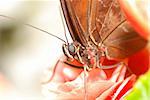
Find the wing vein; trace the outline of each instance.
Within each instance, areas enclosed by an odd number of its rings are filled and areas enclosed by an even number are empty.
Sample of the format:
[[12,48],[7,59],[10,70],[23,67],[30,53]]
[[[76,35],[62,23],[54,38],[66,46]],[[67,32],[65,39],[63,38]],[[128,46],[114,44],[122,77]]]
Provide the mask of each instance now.
[[106,16],[103,23],[101,28],[99,32],[100,35],[102,31],[102,30],[104,27],[105,22],[107,21],[107,17],[110,11],[111,11],[111,6],[112,8],[113,2],[115,0],[113,0],[106,14]]

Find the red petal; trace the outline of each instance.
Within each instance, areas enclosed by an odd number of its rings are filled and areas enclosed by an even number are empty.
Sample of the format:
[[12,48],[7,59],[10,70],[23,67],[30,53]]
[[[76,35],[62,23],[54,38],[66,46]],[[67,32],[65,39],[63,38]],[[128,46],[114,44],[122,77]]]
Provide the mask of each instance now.
[[62,61],[62,59],[60,60],[59,60],[56,64],[52,73],[52,75],[50,81],[63,82],[69,81],[73,80],[78,77],[78,76],[83,70],[84,69],[74,67],[70,65],[64,63],[64,60],[63,62],[64,58]]
[[92,81],[105,80],[107,79],[107,75],[106,74],[102,69],[98,68],[94,69],[92,69],[89,73],[88,81]]
[[113,73],[112,72],[112,77],[109,79],[114,82],[123,81],[125,77],[126,71],[126,66],[123,64],[120,65],[119,64]]
[[136,80],[136,76],[135,75],[131,75],[131,76],[125,79],[118,89],[114,95],[113,100],[119,100],[132,88]]
[[125,14],[127,18],[131,23],[132,25],[137,31],[142,36],[146,39],[148,39],[148,38],[150,35],[150,23],[147,21],[149,21],[148,10],[149,10],[148,7],[150,3],[149,0],[118,0],[121,6],[121,7],[125,13]]
[[109,66],[110,65],[114,65],[118,63],[120,61],[114,60],[110,60],[105,57],[101,57],[100,61],[101,60],[102,65]]
[[119,87],[122,83],[123,82],[119,82],[117,83],[116,83],[111,87],[100,95],[96,100],[111,100],[114,94],[114,93]]
[[131,72],[139,76],[139,75],[143,74],[148,71],[149,67],[150,57],[149,58],[150,54],[148,50],[148,49],[145,49],[135,54],[129,58],[129,60],[128,65]]

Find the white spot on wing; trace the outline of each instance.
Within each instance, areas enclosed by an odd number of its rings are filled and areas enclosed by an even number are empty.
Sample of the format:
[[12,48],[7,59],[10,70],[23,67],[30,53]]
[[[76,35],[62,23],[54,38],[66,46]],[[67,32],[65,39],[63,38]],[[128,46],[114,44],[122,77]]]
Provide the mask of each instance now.
[[126,27],[122,26],[123,31],[125,32],[129,32]]

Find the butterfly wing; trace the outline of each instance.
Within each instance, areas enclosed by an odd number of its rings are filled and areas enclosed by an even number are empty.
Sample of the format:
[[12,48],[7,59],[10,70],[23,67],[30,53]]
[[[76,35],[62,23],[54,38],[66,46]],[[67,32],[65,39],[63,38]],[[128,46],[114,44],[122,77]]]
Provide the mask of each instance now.
[[112,59],[123,59],[130,56],[134,54],[146,46],[147,42],[147,41],[138,35],[135,30],[131,27],[127,21],[124,22],[111,33],[104,42],[104,44],[107,48],[107,56]]
[[87,41],[86,37],[87,33],[86,35],[86,30],[85,30],[87,26],[85,25],[87,24],[85,20],[86,18],[86,17],[87,1],[85,0],[60,0],[62,8],[65,18],[69,31],[74,41],[78,41],[79,42],[83,45],[86,45]]
[[[96,23],[100,26],[96,26],[98,27],[96,28],[100,30],[98,31],[101,37],[101,41],[100,42],[104,44],[107,49],[106,51],[107,55],[108,58],[115,59],[123,59],[128,57],[137,52],[146,46],[147,42],[146,40],[145,40],[137,34],[137,33],[126,20],[124,15],[120,8],[119,3],[116,1],[118,0],[100,0],[102,1],[97,3],[102,6],[98,6],[97,15],[96,14],[97,19]],[[102,13],[105,13],[105,15],[103,18]],[[101,9],[106,9],[104,8],[108,7],[105,11]],[[112,1],[110,2],[108,4],[108,1]]]
[[109,58],[118,59],[122,59],[126,58],[131,55],[140,50],[146,45],[147,41],[140,37],[132,28],[128,23],[126,20],[124,15],[120,8],[119,4],[118,4],[117,0],[61,0],[61,4],[68,28],[74,41],[76,41],[80,42],[83,46],[87,46],[88,45],[88,41],[92,41],[93,43],[101,48],[101,44],[105,44],[103,45],[107,48],[106,53]]

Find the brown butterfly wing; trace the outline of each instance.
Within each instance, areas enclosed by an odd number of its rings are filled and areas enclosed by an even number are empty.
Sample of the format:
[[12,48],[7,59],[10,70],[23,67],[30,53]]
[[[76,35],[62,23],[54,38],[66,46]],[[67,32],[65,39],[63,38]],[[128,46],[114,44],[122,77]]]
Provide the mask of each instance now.
[[[99,31],[98,31],[101,37],[101,41],[99,42],[103,42],[103,43],[107,48],[107,55],[109,58],[118,59],[123,59],[129,56],[130,56],[140,50],[146,46],[147,42],[146,40],[145,40],[136,33],[126,20],[124,15],[120,8],[119,3],[116,1],[118,0],[100,0],[100,2],[98,2],[100,6],[97,7],[97,13],[96,17],[97,21],[96,20],[97,29],[99,29]],[[104,10],[104,9],[105,9],[105,13]],[[104,15],[106,16],[101,16]]]
[[75,41],[75,40],[79,42],[83,45],[85,46],[87,42],[86,35],[87,35],[86,32],[86,26],[87,28],[86,24],[87,24],[85,20],[86,18],[87,1],[88,0],[60,0],[61,2],[61,4],[63,11],[66,21],[69,31],[74,41]]
[[146,45],[147,41],[140,37],[130,26],[125,19],[124,15],[123,14],[117,1],[118,0],[61,0],[61,4],[69,30],[74,41],[76,40],[82,44],[82,45],[87,46],[87,41],[91,40],[97,45],[101,44],[102,42],[107,48],[107,55],[109,58],[122,59],[127,57],[131,55],[140,50]]
[[[90,4],[91,8],[91,11],[89,19],[90,19],[90,38],[92,38],[96,43],[97,44],[101,43],[109,34],[111,30],[112,30],[121,22],[126,18],[124,16],[120,9],[119,4],[118,5],[117,0],[91,0],[91,6]],[[97,34],[98,32],[98,36]],[[99,38],[100,37],[102,38]]]
[[123,59],[137,52],[146,46],[147,42],[146,40],[145,40],[137,34],[129,24],[126,20],[124,23],[123,23],[118,27],[117,28],[113,33],[108,36],[108,37],[104,42],[104,44],[107,48],[107,54],[110,58],[117,59]]

